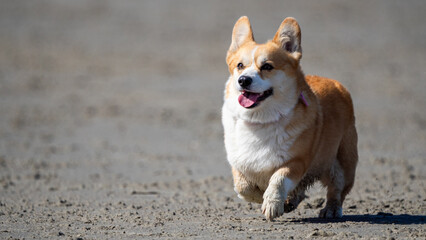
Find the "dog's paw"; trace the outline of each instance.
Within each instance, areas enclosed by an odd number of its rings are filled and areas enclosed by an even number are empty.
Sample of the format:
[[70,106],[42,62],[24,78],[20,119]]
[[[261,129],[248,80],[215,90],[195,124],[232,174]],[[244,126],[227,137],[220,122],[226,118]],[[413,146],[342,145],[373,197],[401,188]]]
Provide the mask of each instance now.
[[334,218],[342,218],[343,214],[342,213],[342,208],[341,206],[333,205],[327,205],[320,211],[319,218],[329,218],[327,219]]
[[278,217],[284,214],[284,206],[286,198],[286,193],[284,189],[275,186],[270,184],[266,190],[265,191],[263,195],[262,213],[265,215],[266,219],[272,221],[273,219]]
[[262,213],[265,215],[266,219],[271,221],[275,218],[279,217],[279,216],[283,215],[284,211],[284,201],[275,199],[264,199],[262,206]]

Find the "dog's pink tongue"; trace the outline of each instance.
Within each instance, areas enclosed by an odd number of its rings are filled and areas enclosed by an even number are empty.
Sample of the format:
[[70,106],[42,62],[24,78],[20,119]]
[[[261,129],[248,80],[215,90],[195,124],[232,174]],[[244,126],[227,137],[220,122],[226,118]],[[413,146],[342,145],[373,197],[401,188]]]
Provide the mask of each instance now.
[[256,103],[257,100],[260,95],[259,93],[253,93],[245,92],[239,96],[238,99],[240,105],[246,108],[248,108],[252,106]]

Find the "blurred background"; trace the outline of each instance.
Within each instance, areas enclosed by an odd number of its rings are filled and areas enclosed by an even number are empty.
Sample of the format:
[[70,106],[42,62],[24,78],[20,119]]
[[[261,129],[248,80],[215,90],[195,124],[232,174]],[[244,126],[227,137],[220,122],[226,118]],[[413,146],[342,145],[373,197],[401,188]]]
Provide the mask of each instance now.
[[[244,14],[250,17],[256,41],[264,42],[271,38],[284,18],[290,16],[295,17],[301,26],[303,51],[302,68],[306,74],[315,74],[340,80],[349,90],[354,100],[359,136],[360,161],[357,179],[359,185],[368,185],[372,179],[389,183],[379,195],[394,194],[406,195],[406,183],[424,198],[426,147],[426,5],[425,1],[262,1],[196,1],[192,0],[136,1],[41,0],[37,1],[0,1],[0,181],[2,185],[0,201],[7,205],[19,199],[42,199],[62,195],[82,195],[78,192],[69,193],[70,189],[88,188],[111,191],[118,184],[155,183],[205,179],[212,176],[229,178],[230,172],[223,145],[223,133],[220,116],[224,84],[228,76],[225,55],[231,41],[232,28],[236,20]],[[364,188],[355,187],[353,195],[357,197]],[[90,200],[96,199],[98,195],[85,192]],[[232,192],[231,182],[227,181],[225,185]],[[10,215],[3,215],[3,219],[15,219]]]

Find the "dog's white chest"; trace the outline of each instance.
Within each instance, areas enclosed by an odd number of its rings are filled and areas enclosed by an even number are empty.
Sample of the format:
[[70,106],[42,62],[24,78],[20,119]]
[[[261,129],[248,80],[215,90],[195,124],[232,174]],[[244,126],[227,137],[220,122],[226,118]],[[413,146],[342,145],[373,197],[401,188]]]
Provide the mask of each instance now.
[[254,124],[248,123],[242,120],[235,120],[232,118],[227,119],[224,115],[225,139],[225,144],[229,163],[235,168],[242,172],[250,171],[251,172],[264,172],[272,170],[280,166],[286,161],[290,159],[291,155],[289,152],[293,142],[289,135],[284,130],[285,125],[283,122],[279,122],[267,124]]

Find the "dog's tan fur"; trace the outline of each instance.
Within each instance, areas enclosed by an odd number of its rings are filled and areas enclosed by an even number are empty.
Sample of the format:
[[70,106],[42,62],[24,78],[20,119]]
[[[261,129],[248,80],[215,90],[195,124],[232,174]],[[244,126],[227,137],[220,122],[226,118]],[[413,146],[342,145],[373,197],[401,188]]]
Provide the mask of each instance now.
[[[354,184],[355,171],[358,159],[357,148],[357,136],[353,106],[350,94],[338,81],[316,76],[304,76],[299,64],[302,55],[300,27],[294,18],[285,18],[273,39],[265,44],[257,44],[254,40],[248,17],[241,17],[234,26],[232,42],[226,58],[231,76],[226,85],[223,112],[223,121],[225,132],[225,144],[234,179],[235,190],[241,198],[253,202],[262,203],[262,212],[271,220],[295,208],[303,200],[305,189],[319,179],[327,189],[327,202],[325,208],[320,211],[320,218],[342,217],[342,203]],[[246,109],[234,103],[240,93],[235,87],[235,80],[242,72],[236,68],[241,61],[257,69],[260,77],[271,82],[275,93],[252,109]],[[237,152],[242,147],[266,152],[263,156],[274,156],[274,163],[269,159],[250,159],[255,153],[248,156]],[[270,63],[274,68],[270,71],[260,71],[260,65],[265,62]],[[277,160],[271,151],[262,148],[281,150]],[[256,165],[257,160],[261,168],[251,167]],[[285,75],[285,80],[277,79]],[[276,109],[280,109],[280,113],[274,113]],[[249,166],[245,162],[254,164]],[[277,80],[281,86],[276,85]],[[301,99],[299,93],[305,98]],[[283,108],[277,108],[281,104]]]

